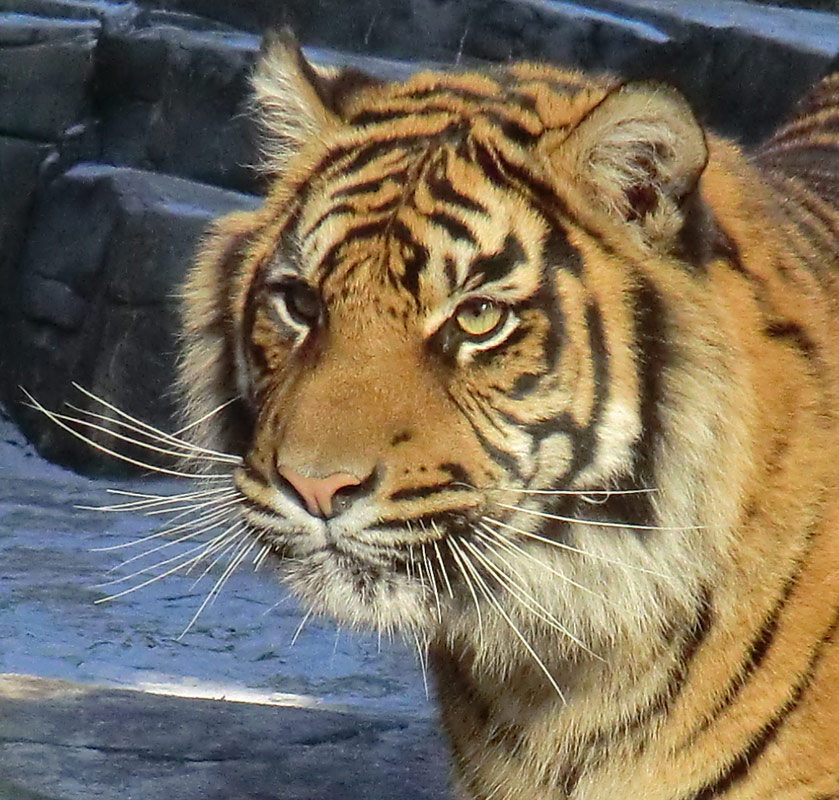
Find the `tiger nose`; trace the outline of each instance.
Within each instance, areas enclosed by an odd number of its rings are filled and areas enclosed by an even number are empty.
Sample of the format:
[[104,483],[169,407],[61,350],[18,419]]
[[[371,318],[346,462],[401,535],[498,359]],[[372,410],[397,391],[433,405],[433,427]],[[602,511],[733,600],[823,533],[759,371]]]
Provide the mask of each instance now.
[[337,492],[348,487],[360,486],[363,482],[349,473],[335,473],[324,478],[310,478],[302,475],[288,467],[279,467],[278,472],[293,488],[303,501],[310,514],[325,518],[333,517],[333,500]]

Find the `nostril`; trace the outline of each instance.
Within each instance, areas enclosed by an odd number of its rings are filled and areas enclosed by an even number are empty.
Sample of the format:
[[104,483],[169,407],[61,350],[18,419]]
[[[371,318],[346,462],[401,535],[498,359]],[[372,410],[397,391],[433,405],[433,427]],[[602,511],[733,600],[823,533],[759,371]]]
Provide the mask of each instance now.
[[355,500],[366,492],[365,486],[370,476],[363,481],[348,473],[334,473],[324,478],[310,478],[288,467],[280,466],[277,470],[302,501],[309,513],[315,516],[329,518],[345,510]]
[[345,511],[355,502],[373,491],[377,482],[377,472],[375,469],[364,479],[354,484],[343,486],[334,493],[333,500],[333,508],[336,515]]

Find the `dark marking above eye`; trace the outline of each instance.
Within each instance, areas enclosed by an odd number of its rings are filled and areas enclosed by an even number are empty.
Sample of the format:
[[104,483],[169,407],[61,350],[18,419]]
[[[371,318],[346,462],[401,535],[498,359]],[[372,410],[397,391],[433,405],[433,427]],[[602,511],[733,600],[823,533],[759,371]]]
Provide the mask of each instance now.
[[478,275],[481,279],[479,285],[483,285],[489,282],[497,281],[506,276],[514,269],[526,260],[526,254],[519,240],[511,234],[507,234],[503,247],[500,252],[489,255],[477,256],[470,265],[467,276],[467,282]]
[[583,261],[580,253],[569,241],[565,232],[561,227],[553,225],[545,238],[542,250],[543,263],[551,270],[565,270],[576,276],[581,276],[583,269]]

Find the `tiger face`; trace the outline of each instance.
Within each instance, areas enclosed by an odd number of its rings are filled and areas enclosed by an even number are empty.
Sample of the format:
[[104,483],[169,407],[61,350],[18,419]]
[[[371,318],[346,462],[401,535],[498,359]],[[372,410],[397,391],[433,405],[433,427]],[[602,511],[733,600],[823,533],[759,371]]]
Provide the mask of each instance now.
[[623,85],[523,63],[484,73],[420,73],[404,83],[384,84],[349,72],[317,73],[289,40],[268,45],[254,79],[271,191],[260,211],[227,216],[215,225],[185,285],[182,378],[189,424],[201,446],[236,451],[235,485],[234,568],[254,546],[274,555],[282,578],[311,609],[363,627],[403,631],[428,649],[460,795],[471,800],[642,797],[822,800],[835,795],[839,604],[836,388],[839,384],[836,303],[837,77],[820,85],[795,118],[749,160],[732,144],[703,133],[682,97],[656,84]]
[[[292,44],[280,42],[264,56],[254,81],[266,128],[267,163],[276,181],[262,211],[223,220],[187,285],[184,379],[194,419],[237,394],[243,415],[242,466],[234,475],[248,526],[281,562],[285,581],[313,608],[353,624],[432,637],[475,626],[486,604],[517,630],[548,624],[552,646],[601,651],[622,634],[693,602],[713,559],[692,573],[683,569],[690,533],[707,522],[694,500],[705,481],[690,461],[722,442],[720,434],[692,447],[677,479],[659,480],[660,436],[676,415],[691,413],[698,427],[711,429],[717,409],[714,382],[728,367],[712,354],[694,365],[679,337],[680,320],[666,315],[660,291],[644,273],[654,263],[691,291],[675,252],[687,224],[684,208],[706,160],[704,137],[682,99],[660,86],[623,87],[524,65],[491,76],[422,74],[402,85],[349,84],[346,77],[317,75]],[[664,361],[705,372],[706,395],[693,409],[690,396],[664,406]],[[628,585],[615,581],[614,564],[627,560],[638,614],[619,613]],[[668,539],[652,554],[643,536],[660,528]],[[699,330],[710,342],[718,338],[711,312]],[[548,571],[532,581],[534,561]]]

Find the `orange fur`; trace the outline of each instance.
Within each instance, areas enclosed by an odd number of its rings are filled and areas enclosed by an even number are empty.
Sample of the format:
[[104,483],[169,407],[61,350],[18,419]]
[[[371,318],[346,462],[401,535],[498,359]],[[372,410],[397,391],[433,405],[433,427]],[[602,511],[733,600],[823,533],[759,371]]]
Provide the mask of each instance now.
[[[802,105],[800,115],[753,156],[700,129],[684,100],[666,86],[620,84],[527,63],[483,73],[421,73],[401,85],[315,72],[291,42],[273,43],[255,77],[271,190],[261,210],[219,220],[187,283],[182,377],[190,420],[238,397],[202,427],[203,443],[239,448],[246,463],[234,476],[253,535],[272,546],[291,588],[313,608],[351,623],[415,635],[428,647],[460,796],[473,800],[642,797],[646,800],[824,800],[839,796],[839,656],[834,642],[839,618],[839,469],[839,339],[836,285],[839,184],[837,79],[829,79]],[[279,471],[305,476],[300,486],[339,474],[335,513],[313,516]],[[457,323],[468,311],[478,335]]]

